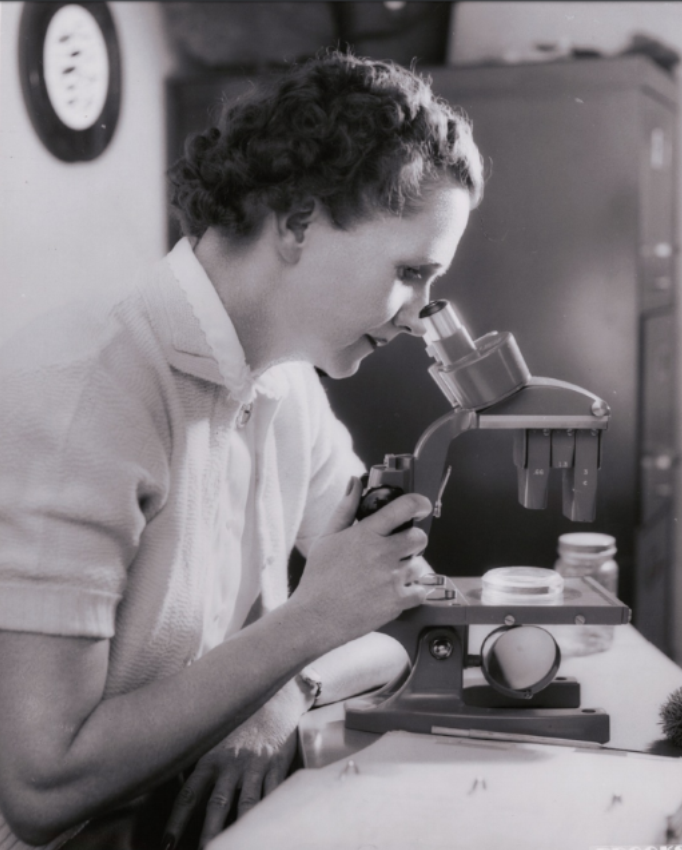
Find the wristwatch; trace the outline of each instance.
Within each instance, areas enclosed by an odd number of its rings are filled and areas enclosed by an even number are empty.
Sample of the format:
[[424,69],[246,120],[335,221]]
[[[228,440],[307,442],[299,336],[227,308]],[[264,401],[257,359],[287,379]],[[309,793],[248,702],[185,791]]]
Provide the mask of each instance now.
[[313,705],[316,703],[322,692],[322,680],[320,676],[314,668],[307,666],[298,673],[298,678],[309,691],[313,697]]

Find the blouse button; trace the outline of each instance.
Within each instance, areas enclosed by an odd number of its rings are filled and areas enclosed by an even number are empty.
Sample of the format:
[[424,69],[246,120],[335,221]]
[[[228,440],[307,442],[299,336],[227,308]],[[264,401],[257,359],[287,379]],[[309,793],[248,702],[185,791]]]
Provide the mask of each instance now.
[[250,419],[252,411],[252,404],[245,404],[241,409],[238,415],[237,421],[238,427],[242,428],[247,424]]

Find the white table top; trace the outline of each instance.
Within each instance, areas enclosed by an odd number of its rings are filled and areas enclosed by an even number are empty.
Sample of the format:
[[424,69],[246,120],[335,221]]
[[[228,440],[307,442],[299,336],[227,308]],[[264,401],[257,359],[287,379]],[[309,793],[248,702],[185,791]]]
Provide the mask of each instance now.
[[[575,677],[581,682],[583,707],[604,708],[611,716],[611,740],[605,749],[577,749],[569,747],[488,742],[396,732],[382,736],[345,729],[342,703],[308,712],[299,729],[306,768],[289,777],[275,792],[211,843],[208,850],[261,850],[264,846],[285,850],[465,850],[504,847],[508,850],[570,850],[600,846],[666,846],[671,814],[682,821],[682,759],[651,758],[637,753],[680,756],[682,751],[664,741],[659,723],[659,708],[671,692],[682,686],[682,670],[629,626],[619,626],[610,650],[590,656],[566,658],[560,674]],[[470,634],[472,652],[486,630]]]

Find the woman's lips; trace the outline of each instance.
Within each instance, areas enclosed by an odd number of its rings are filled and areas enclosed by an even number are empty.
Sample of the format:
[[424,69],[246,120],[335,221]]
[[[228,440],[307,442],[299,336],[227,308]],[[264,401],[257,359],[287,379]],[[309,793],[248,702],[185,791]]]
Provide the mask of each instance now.
[[366,334],[366,337],[370,342],[373,348],[377,348],[387,344],[388,340],[381,338],[374,337],[370,334]]

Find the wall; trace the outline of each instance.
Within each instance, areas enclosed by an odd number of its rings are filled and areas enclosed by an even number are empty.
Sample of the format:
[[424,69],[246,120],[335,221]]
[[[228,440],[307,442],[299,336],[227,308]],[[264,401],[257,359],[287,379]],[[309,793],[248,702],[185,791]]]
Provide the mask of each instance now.
[[[682,54],[682,5],[677,2],[461,2],[457,6],[450,46],[450,62],[465,64],[483,62],[491,58],[522,59],[530,54],[533,44],[555,42],[599,50],[607,55],[617,53],[628,44],[634,33],[642,33],[659,39]],[[677,572],[675,578],[673,636],[676,660],[682,661],[682,523],[678,520],[682,513],[682,469],[679,476],[676,526]],[[682,311],[678,309],[678,375],[682,377]],[[682,245],[682,201],[678,200],[679,226],[677,245]],[[682,199],[682,160],[678,164],[678,199]],[[682,388],[678,392],[678,421],[682,433]],[[678,294],[681,270],[678,263]],[[682,113],[679,131],[682,140]],[[682,159],[682,144],[678,152]]]
[[477,62],[492,57],[526,55],[529,46],[539,42],[550,43],[565,40],[584,48],[595,48],[606,53],[617,52],[628,43],[633,32],[644,33],[657,38],[682,52],[682,9],[678,2],[459,2],[456,8],[450,51],[450,59],[459,63]]
[[94,287],[107,287],[117,276],[131,275],[140,263],[161,256],[165,251],[164,167],[165,159],[165,127],[164,78],[172,71],[173,60],[165,42],[158,3],[109,3],[121,44],[123,83],[121,116],[113,140],[102,156],[90,163],[65,164],[52,156],[35,135],[24,106],[17,70],[17,36],[23,3],[3,2],[0,8],[0,340],[5,338],[33,315],[68,298],[84,294]]

